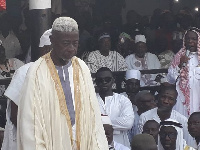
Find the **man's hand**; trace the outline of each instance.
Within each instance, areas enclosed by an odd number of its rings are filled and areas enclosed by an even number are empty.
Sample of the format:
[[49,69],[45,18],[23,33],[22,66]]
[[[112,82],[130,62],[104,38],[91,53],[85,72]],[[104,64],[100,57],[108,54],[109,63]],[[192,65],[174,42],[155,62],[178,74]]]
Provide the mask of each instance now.
[[180,59],[180,63],[178,67],[181,68],[182,68],[184,63],[186,63],[187,65],[187,63],[190,58],[188,58],[188,57],[184,55],[184,57],[183,55]]

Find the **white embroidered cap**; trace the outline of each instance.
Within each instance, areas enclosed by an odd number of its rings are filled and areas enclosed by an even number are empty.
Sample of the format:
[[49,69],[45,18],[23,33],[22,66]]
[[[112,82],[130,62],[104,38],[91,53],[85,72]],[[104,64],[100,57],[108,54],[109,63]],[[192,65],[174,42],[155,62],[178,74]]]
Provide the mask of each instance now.
[[127,80],[131,79],[135,79],[140,80],[141,78],[141,72],[139,70],[131,69],[133,70],[128,70],[126,71],[126,75],[125,79]]
[[46,45],[51,45],[50,39],[49,36],[52,35],[52,29],[48,29],[50,30],[45,31],[41,37],[40,40],[39,47],[44,47]]
[[146,43],[146,39],[144,35],[136,35],[135,38],[135,43],[142,42]]
[[102,122],[103,124],[107,124],[112,125],[111,121],[109,117],[110,116],[105,115],[107,116],[103,115],[105,116],[101,116]]

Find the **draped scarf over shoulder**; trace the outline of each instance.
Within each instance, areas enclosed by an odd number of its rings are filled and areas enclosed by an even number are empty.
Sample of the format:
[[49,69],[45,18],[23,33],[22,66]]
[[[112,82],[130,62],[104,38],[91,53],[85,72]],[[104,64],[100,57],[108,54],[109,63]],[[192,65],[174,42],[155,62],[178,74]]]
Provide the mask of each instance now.
[[[74,89],[75,101],[75,113],[76,131],[76,135],[75,140],[77,142],[73,142],[72,127],[69,113],[67,107],[64,92],[58,75],[54,64],[50,56],[50,53],[49,53],[43,57],[45,58],[48,68],[50,69],[51,75],[54,81],[56,86],[56,90],[58,95],[61,113],[65,115],[69,129],[72,147],[76,147],[77,149],[78,150],[87,150],[91,149],[92,150],[96,148],[89,147],[93,145],[88,145],[89,143],[91,144],[96,144],[94,143],[90,143],[91,142],[95,142],[91,139],[97,136],[93,135],[93,134],[97,134],[92,130],[97,126],[99,128],[103,135],[105,134],[101,127],[102,125],[101,120],[97,121],[96,118],[100,118],[100,111],[96,111],[95,109],[99,110],[97,102],[96,95],[91,95],[90,92],[95,94],[95,92],[87,90],[94,86],[90,83],[92,82],[88,82],[88,78],[91,76],[87,73],[90,71],[86,68],[86,66],[81,65],[80,61],[77,57],[73,57],[72,59],[73,75]],[[102,136],[102,137],[101,141],[106,140],[105,136]],[[95,124],[92,123],[92,122],[90,121],[95,120]],[[95,146],[99,146],[99,148],[104,145],[97,145]],[[105,146],[107,143],[107,141],[105,141]],[[97,142],[96,145],[100,141],[95,141]],[[99,117],[96,117],[96,115],[99,115]],[[87,137],[88,134],[91,137]],[[90,111],[94,112],[92,113],[92,115]],[[94,113],[99,112],[96,114]],[[91,108],[88,107],[91,106]],[[90,100],[85,100],[88,99]]]
[[[185,100],[184,105],[186,105],[188,113],[190,112],[190,94],[189,77],[189,67],[187,64],[186,66],[181,68],[180,71],[180,78],[179,85],[180,89],[184,95],[185,96]],[[183,39],[183,47],[175,56],[172,62],[172,67],[175,68],[180,64],[180,61],[181,57],[186,55],[185,39],[185,35],[186,35],[188,31],[186,31]],[[191,30],[197,34],[198,38],[197,48],[198,60],[199,63],[198,63],[200,66],[200,33],[194,30]]]

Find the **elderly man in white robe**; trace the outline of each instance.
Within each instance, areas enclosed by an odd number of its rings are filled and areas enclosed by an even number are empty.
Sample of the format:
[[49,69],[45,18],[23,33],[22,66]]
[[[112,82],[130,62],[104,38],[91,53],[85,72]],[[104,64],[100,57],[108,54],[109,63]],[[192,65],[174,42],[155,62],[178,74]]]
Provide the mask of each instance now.
[[172,110],[174,106],[176,103],[176,99],[178,95],[178,94],[174,86],[165,86],[167,87],[162,87],[158,97],[158,102],[157,107],[146,112],[140,115],[139,123],[138,127],[141,134],[143,131],[143,127],[145,123],[149,120],[154,120],[159,123],[168,119],[173,119],[177,121],[183,125],[184,137],[188,145],[192,146],[194,145],[194,141],[190,135],[187,128],[187,123],[188,119],[184,116],[182,115],[178,112],[174,110]]
[[115,51],[111,51],[111,38],[109,34],[105,33],[100,36],[98,41],[99,43],[99,50],[94,51],[89,54],[87,62],[86,62],[91,72],[92,73],[96,73],[98,69],[99,69],[102,67],[106,67],[110,69],[112,71],[126,71],[127,69],[126,63],[125,60],[122,55]]
[[[6,123],[4,135],[4,138],[1,150],[17,150],[17,108],[20,102],[19,101],[21,89],[23,85],[27,72],[29,68],[33,62],[31,62],[29,63],[24,65],[18,69],[17,69],[12,78],[11,82],[6,90],[4,94],[8,99],[7,103],[6,118],[7,122]],[[45,31],[43,35],[41,36],[39,45],[40,49],[40,50],[47,49],[45,48],[51,46],[50,38],[49,37],[51,34],[51,29],[46,31]],[[44,54],[45,51],[44,51],[40,53],[43,54]]]
[[130,145],[127,133],[129,129],[133,126],[134,116],[132,105],[129,99],[126,97],[120,94],[114,93],[112,90],[112,85],[114,81],[112,73],[110,69],[105,67],[103,67],[98,70],[96,74],[96,84],[99,89],[99,93],[97,93],[97,97],[102,116],[103,115],[108,115],[111,120],[112,125],[114,130],[113,135],[114,141],[124,145],[125,146],[130,148]]
[[[128,69],[129,70],[133,69],[140,70],[160,69],[161,65],[156,55],[151,53],[147,52],[146,39],[144,35],[136,35],[135,38],[136,47],[134,53],[126,57],[125,59]],[[143,74],[141,78],[141,86],[146,86],[155,85],[158,83],[154,80],[156,79],[156,75],[154,74]]]
[[52,26],[52,34],[50,37],[53,49],[52,51],[41,57],[35,62],[30,67],[25,80],[20,97],[20,103],[18,111],[18,124],[17,129],[18,143],[17,145],[19,150],[41,150],[45,149],[58,150],[101,150],[103,149],[108,150],[108,146],[105,134],[101,120],[101,117],[90,72],[86,64],[75,56],[78,47],[79,37],[79,33],[78,26],[75,20],[69,17],[59,17],[54,22]]
[[194,112],[199,111],[200,111],[200,58],[200,29],[194,28],[189,28],[191,29],[187,30],[184,36],[183,43],[183,47],[175,56],[169,68],[167,78],[169,83],[174,84],[176,84],[176,88],[178,92],[177,104],[174,109],[182,114],[187,117]]

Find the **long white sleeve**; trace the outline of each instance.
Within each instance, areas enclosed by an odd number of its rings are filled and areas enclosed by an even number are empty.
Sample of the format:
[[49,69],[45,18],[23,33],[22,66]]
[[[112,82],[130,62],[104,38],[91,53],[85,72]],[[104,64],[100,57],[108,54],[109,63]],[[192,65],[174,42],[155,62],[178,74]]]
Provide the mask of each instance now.
[[117,130],[127,130],[132,128],[134,120],[134,114],[133,110],[132,105],[129,99],[123,96],[122,98],[124,99],[122,103],[124,105],[121,108],[121,113],[119,117],[115,118],[111,118],[111,121],[114,129]]
[[176,81],[179,75],[180,68],[178,66],[174,67],[171,65],[168,70],[167,79],[170,84],[174,84]]

